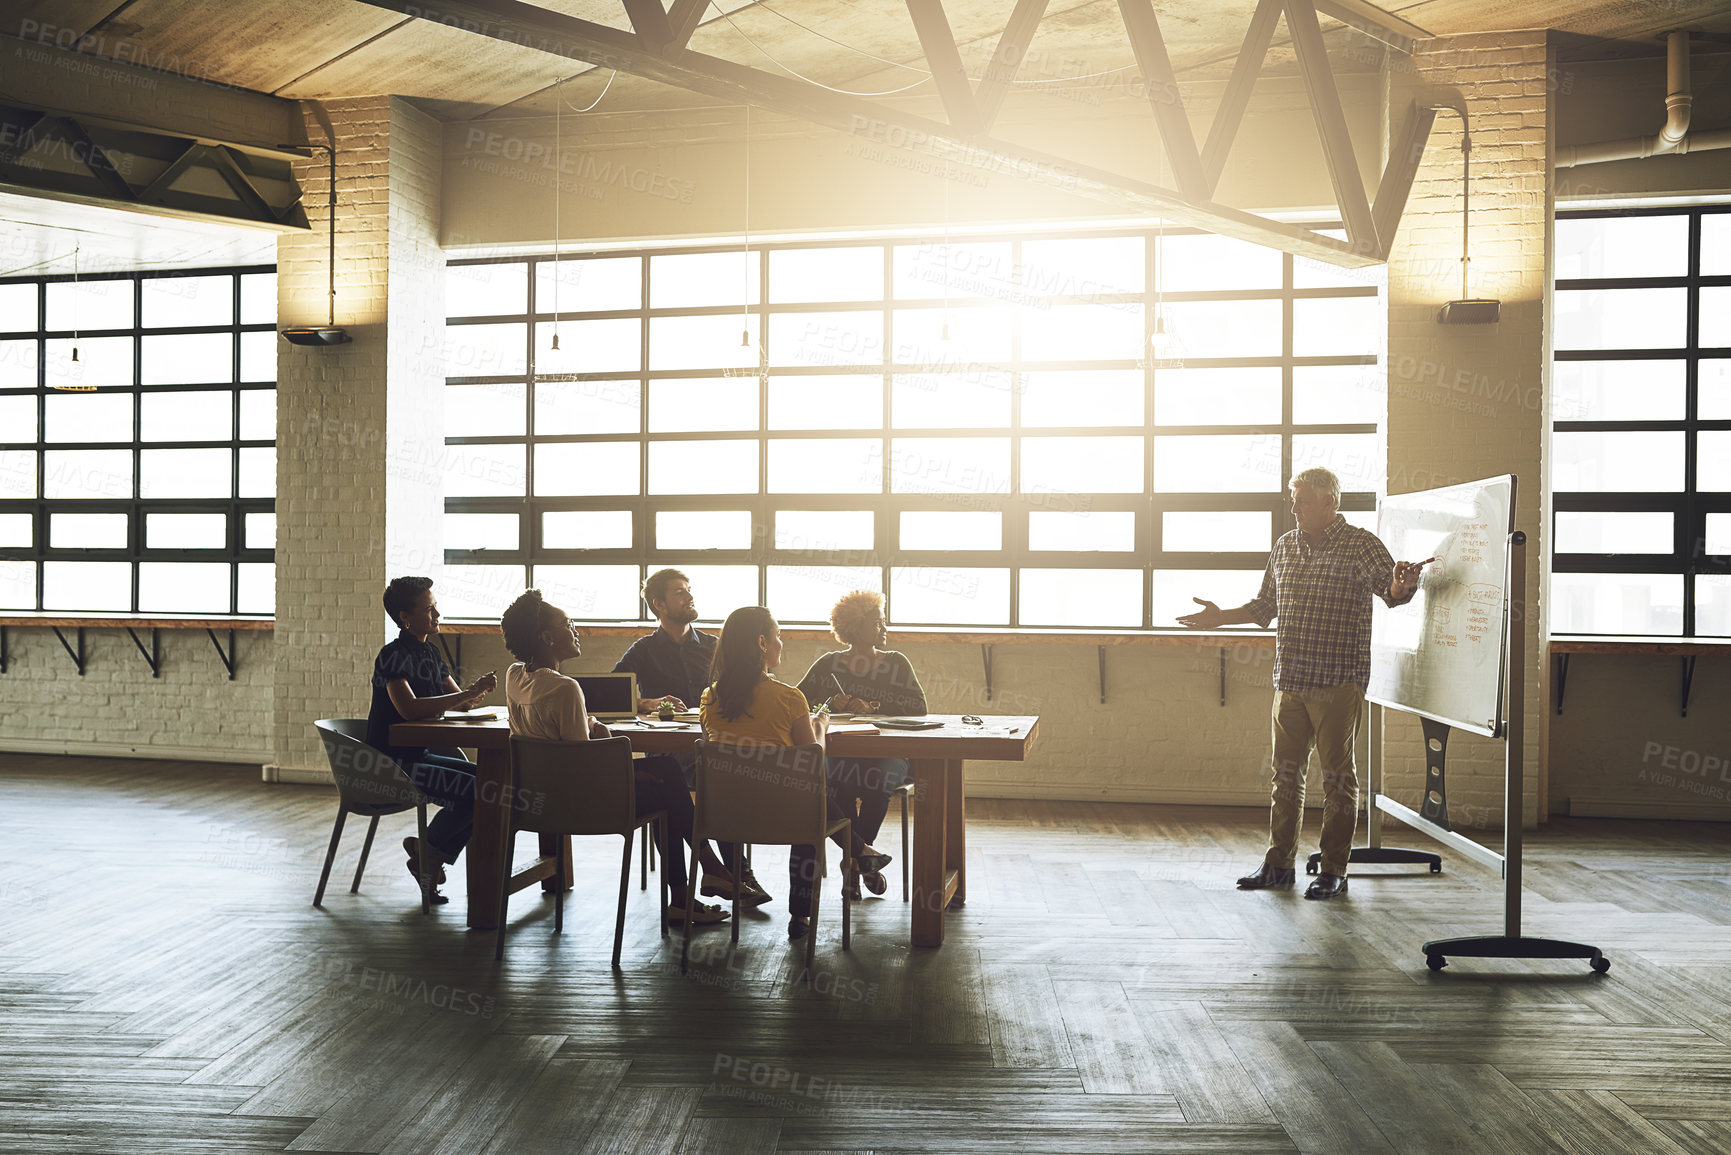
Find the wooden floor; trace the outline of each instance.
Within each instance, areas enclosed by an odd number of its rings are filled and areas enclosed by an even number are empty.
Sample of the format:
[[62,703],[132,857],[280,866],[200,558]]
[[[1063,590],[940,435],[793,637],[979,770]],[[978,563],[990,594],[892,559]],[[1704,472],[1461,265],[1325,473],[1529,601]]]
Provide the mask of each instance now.
[[[842,953],[831,889],[814,990],[798,985],[779,900],[745,926],[736,952],[722,930],[703,933],[691,975],[677,973],[677,938],[659,939],[648,900],[633,887],[623,973],[608,969],[617,840],[579,840],[578,887],[562,938],[551,936],[551,902],[520,897],[504,964],[492,962],[493,936],[464,931],[460,880],[450,907],[424,919],[396,843],[413,823],[387,819],[360,895],[346,890],[361,836],[353,823],[322,911],[309,906],[335,803],[331,790],[259,783],[255,771],[205,765],[0,755],[0,1147],[9,1152],[854,1152],[1427,1152],[1720,1153],[1731,1149],[1731,861],[1724,826],[1572,820],[1555,822],[1528,844],[1528,930],[1600,944],[1614,964],[1602,979],[1580,964],[1454,963],[1440,976],[1423,967],[1422,940],[1498,929],[1501,893],[1490,872],[1448,856],[1444,875],[1359,872],[1345,902],[1305,903],[1298,892],[1236,893],[1231,879],[1257,862],[1263,816],[1248,810],[977,801],[971,804],[969,898],[941,951],[910,951],[899,890],[856,908],[854,951]],[[765,849],[758,873],[783,897],[782,857]],[[894,812],[880,844],[896,844]]]

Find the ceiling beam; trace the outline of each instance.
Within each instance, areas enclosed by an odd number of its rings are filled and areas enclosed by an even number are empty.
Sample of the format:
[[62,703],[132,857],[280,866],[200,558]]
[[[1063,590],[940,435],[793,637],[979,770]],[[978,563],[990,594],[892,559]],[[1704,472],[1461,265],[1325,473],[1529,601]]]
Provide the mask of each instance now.
[[947,162],[1064,191],[1132,215],[1149,215],[1349,268],[1381,263],[1376,253],[1298,226],[1184,196],[1173,190],[995,138],[961,132],[950,125],[690,50],[665,56],[651,51],[631,33],[510,0],[445,0],[437,5],[389,0],[359,0],[369,5],[543,52],[606,67],[732,103],[750,103],[881,145],[923,153]]
[[274,223],[280,219],[279,215],[265,199],[247,176],[238,166],[228,151],[220,147],[207,149],[204,160],[224,180],[242,207],[246,215],[258,221]]
[[1350,244],[1367,252],[1380,252],[1380,246],[1363,180],[1357,164],[1345,116],[1330,64],[1313,0],[1285,0],[1286,23],[1322,145],[1325,161]]
[[1242,45],[1226,90],[1215,114],[1202,154],[1202,166],[1210,195],[1217,186],[1228,154],[1240,125],[1271,42],[1285,0],[1260,0]]
[[188,140],[183,151],[147,185],[138,191],[137,198],[141,203],[160,204],[167,202],[170,187],[189,169],[204,160],[210,147]]
[[940,0],[905,0],[928,65],[952,126],[968,133],[983,131],[984,126],[952,30]]
[[1380,251],[1386,256],[1390,251],[1436,115],[1435,109],[1415,101],[1410,104],[1391,144],[1387,162],[1372,209]]
[[70,118],[59,118],[56,123],[63,137],[72,145],[71,154],[79,159],[113,197],[119,200],[136,199],[136,191],[119,171],[105,151],[93,141],[82,125]]
[[661,6],[661,0],[622,0],[636,34],[654,51],[663,51],[672,43],[674,35],[666,10]]
[[668,18],[673,38],[669,48],[681,50],[685,49],[708,8],[710,0],[676,0],[668,14]]
[[976,99],[982,130],[988,131],[995,122],[1006,94],[1019,70],[1040,20],[1047,8],[1048,0],[1019,0],[999,39],[994,55],[976,92]]
[[1210,200],[1211,189],[1206,178],[1178,83],[1150,0],[1119,0],[1119,5],[1131,44],[1157,124],[1161,144],[1172,166],[1176,183],[1187,199],[1201,203]]

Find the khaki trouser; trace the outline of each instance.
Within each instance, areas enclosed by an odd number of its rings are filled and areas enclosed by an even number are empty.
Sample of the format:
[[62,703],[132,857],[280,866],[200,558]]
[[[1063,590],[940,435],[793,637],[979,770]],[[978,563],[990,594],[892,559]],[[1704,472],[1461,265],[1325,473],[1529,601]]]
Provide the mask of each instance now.
[[1323,770],[1324,805],[1320,844],[1320,872],[1345,876],[1358,812],[1358,784],[1354,763],[1355,745],[1364,692],[1357,685],[1347,684],[1328,688],[1296,692],[1276,691],[1272,719],[1272,802],[1269,845],[1264,862],[1271,867],[1294,868],[1304,803],[1306,768],[1314,745]]

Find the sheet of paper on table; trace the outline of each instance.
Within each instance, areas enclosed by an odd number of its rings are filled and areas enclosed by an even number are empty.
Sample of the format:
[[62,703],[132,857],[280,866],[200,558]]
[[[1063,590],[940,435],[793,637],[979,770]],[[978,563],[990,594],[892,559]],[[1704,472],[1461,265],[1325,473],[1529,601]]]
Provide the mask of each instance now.
[[497,721],[505,718],[505,710],[495,707],[490,707],[471,710],[445,710],[438,720],[444,721],[477,722]]
[[944,723],[934,719],[877,715],[858,715],[857,718],[878,728],[886,728],[913,731],[940,728]]

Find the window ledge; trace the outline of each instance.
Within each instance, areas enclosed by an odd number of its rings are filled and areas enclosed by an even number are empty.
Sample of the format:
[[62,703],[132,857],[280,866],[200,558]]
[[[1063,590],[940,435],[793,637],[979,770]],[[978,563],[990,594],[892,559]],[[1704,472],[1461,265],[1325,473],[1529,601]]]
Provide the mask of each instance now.
[[[1083,631],[1048,629],[989,629],[971,630],[955,627],[892,627],[890,642],[943,644],[1074,645],[1101,646],[1143,645],[1162,646],[1245,645],[1273,647],[1274,631],[1251,628],[1211,631],[1178,629],[1162,630]],[[656,628],[655,623],[646,621],[633,623],[574,623],[583,634],[594,637],[639,637]],[[454,635],[499,635],[498,623],[474,621],[442,621],[439,632]],[[782,636],[789,640],[834,640],[828,628],[807,625],[783,627]],[[693,624],[706,632],[719,632],[720,623],[698,622]]]
[[31,614],[21,613],[0,615],[0,626],[13,627],[145,628],[166,629],[205,629],[274,630],[274,619],[254,617],[203,617],[181,616]]
[[1578,635],[1553,635],[1547,640],[1551,654],[1572,654],[1685,655],[1709,653],[1731,653],[1731,638],[1691,638],[1647,636]]

